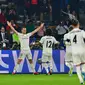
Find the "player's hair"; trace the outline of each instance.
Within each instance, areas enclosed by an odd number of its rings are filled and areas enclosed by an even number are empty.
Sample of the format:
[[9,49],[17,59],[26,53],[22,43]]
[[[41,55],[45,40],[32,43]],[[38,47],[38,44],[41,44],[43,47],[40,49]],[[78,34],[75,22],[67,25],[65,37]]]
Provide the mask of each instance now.
[[74,28],[73,27],[71,24],[69,27],[69,31],[70,31]]
[[26,26],[22,26],[21,29],[22,30],[24,28],[26,28]]
[[72,19],[71,23],[73,26],[77,26],[79,23],[80,22],[76,19]]
[[45,35],[50,36],[52,35],[52,30],[50,29],[46,29]]

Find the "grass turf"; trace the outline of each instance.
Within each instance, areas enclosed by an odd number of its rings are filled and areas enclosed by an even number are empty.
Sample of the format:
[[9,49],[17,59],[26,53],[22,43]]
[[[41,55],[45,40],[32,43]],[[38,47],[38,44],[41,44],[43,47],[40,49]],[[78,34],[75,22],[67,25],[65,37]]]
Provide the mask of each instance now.
[[79,81],[77,77],[77,75],[73,75],[72,77],[69,77],[68,74],[60,74],[46,75],[45,74],[41,75],[43,74],[39,75],[25,74],[18,74],[14,75],[8,74],[0,74],[0,85],[80,85]]

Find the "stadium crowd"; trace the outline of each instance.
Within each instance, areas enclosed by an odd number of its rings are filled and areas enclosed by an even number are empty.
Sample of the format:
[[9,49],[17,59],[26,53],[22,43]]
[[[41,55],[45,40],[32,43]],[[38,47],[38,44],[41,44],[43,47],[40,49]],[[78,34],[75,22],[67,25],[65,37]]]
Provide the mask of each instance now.
[[[42,21],[43,23],[44,21],[45,25],[40,31],[30,38],[30,41],[31,45],[34,41],[38,42],[43,35],[44,37],[45,31],[48,28],[52,29],[53,35],[56,39],[57,40],[60,42],[60,45],[55,47],[54,45],[54,50],[55,48],[58,49],[64,49],[63,38],[64,34],[68,32],[69,32],[70,20],[71,19],[76,17],[77,19],[77,15],[75,11],[70,9],[72,8],[69,6],[71,5],[67,5],[67,8],[64,9],[64,12],[62,8],[61,10],[60,20],[53,21],[52,18],[52,9],[51,0],[48,0],[46,3],[46,0],[39,0],[39,5],[36,4],[38,3],[33,3],[31,4],[30,0],[18,0],[14,2],[10,2],[3,4],[0,5],[0,49],[19,49],[20,45],[19,46],[19,41],[18,36],[14,33],[13,32],[7,24],[7,20],[11,22],[13,27],[19,32],[20,32],[22,27],[25,26],[27,30],[27,32],[30,32],[37,28],[39,26]],[[31,46],[32,49],[38,49],[41,47],[35,46]]]

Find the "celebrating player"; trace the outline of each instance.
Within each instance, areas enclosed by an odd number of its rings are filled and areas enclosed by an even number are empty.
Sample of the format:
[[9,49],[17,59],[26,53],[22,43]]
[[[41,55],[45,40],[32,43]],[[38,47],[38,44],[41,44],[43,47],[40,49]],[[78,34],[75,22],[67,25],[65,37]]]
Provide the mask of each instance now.
[[[69,33],[68,33],[64,35],[64,41],[66,48],[65,63],[67,67],[68,65],[69,69],[69,76],[72,76],[73,70],[73,65],[72,52],[70,41],[69,43],[68,40]],[[72,29],[73,27],[72,26],[68,29]]]
[[17,63],[15,67],[14,66],[13,74],[15,74],[16,73],[19,66],[19,65],[24,58],[27,57],[28,61],[29,61],[30,65],[31,68],[33,73],[36,74],[38,73],[35,71],[35,70],[32,59],[32,56],[29,45],[29,40],[30,36],[34,35],[35,33],[41,29],[44,25],[43,23],[39,26],[41,27],[39,27],[33,31],[34,32],[28,33],[26,35],[26,29],[24,26],[21,31],[22,33],[17,32],[8,20],[7,22],[8,26],[18,35],[20,41],[21,49],[20,55],[17,61]]
[[[42,67],[44,67],[48,75],[50,75],[52,72],[52,50],[53,44],[59,44],[58,40],[57,42],[56,40],[52,35],[51,37],[52,31],[51,29],[47,29],[46,31],[46,35],[42,37],[40,41],[39,42],[43,45],[43,49],[42,60]],[[49,65],[50,67],[50,72],[48,69]]]
[[[84,83],[82,76],[82,73],[85,81],[85,32],[84,31],[79,29],[79,21],[77,20],[72,20],[73,29],[70,33],[69,31],[69,39],[71,43],[72,48],[72,52],[73,62],[76,67],[77,74],[81,84],[85,84]],[[82,70],[80,68],[81,66]]]

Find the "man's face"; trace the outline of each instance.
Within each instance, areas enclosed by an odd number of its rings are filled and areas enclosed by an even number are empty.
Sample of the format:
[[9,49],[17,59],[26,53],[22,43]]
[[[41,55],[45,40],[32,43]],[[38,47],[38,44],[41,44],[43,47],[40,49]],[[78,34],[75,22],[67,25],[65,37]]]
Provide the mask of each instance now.
[[3,33],[5,32],[5,28],[3,26],[1,29],[2,34]]
[[70,9],[70,5],[69,6],[68,4],[67,9]]
[[22,30],[21,30],[23,34],[26,34],[27,30],[26,32],[26,28],[22,28]]

